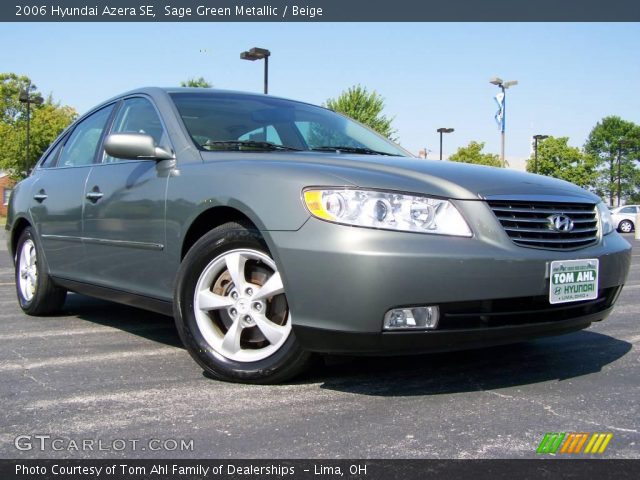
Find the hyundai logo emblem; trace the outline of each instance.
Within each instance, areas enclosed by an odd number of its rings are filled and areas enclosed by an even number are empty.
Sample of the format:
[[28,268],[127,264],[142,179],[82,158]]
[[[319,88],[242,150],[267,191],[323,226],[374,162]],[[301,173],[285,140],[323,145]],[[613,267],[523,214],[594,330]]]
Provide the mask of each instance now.
[[560,214],[555,214],[548,217],[552,229],[559,232],[569,232],[573,230],[574,226],[572,219],[566,215]]

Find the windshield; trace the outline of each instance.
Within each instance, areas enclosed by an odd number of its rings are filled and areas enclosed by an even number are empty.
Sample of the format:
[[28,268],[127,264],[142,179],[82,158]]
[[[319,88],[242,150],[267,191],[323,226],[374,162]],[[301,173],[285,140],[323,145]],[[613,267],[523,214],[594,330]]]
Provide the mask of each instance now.
[[170,94],[187,129],[194,142],[203,150],[216,151],[240,150],[269,151],[305,150],[383,155],[408,156],[404,150],[371,130],[350,119],[326,109],[307,104],[265,96],[245,94],[206,92],[178,92]]

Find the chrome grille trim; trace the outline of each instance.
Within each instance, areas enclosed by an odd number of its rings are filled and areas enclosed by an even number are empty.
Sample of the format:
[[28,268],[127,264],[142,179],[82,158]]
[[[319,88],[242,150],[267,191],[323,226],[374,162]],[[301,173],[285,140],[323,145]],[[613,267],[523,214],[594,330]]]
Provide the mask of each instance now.
[[[548,223],[548,218],[538,219],[540,218],[534,218],[530,219],[520,218],[518,222],[527,223]],[[591,223],[594,221],[590,219],[573,219],[573,223]],[[512,220],[512,217],[497,216],[498,220],[503,220],[507,221]]]
[[[540,233],[540,229],[530,228],[522,228],[504,227],[505,230],[510,231],[524,233]],[[597,227],[591,228],[574,228],[570,233],[586,233],[588,232],[597,233]]]
[[[574,214],[583,214],[585,210],[578,210],[564,209],[560,210],[556,209],[547,209],[541,208],[539,209],[535,209],[535,213],[548,214],[554,214],[561,213],[569,215]],[[492,207],[494,211],[500,211],[512,213],[531,213],[533,209],[519,208],[496,207]]]
[[[515,244],[525,247],[555,250],[580,249],[595,244],[598,240],[598,219],[595,204],[542,201],[510,200],[487,200],[487,202],[506,233]],[[548,217],[554,215],[565,215],[571,218],[574,226],[572,230],[567,232],[554,230]]]

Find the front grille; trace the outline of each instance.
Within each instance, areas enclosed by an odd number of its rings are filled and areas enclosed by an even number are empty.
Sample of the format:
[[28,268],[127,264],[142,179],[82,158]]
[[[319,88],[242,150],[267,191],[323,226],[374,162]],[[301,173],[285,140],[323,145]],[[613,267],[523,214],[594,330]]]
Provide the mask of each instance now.
[[[489,205],[512,241],[518,245],[526,247],[562,250],[582,248],[598,242],[598,223],[594,204],[574,203],[538,202],[516,201],[488,201]],[[573,229],[569,231],[558,231],[554,229],[550,217],[556,215],[562,215],[570,218],[573,223]]]
[[514,326],[567,320],[601,312],[611,307],[621,287],[602,288],[599,292],[598,298],[574,303],[554,304],[549,303],[548,296],[528,297],[461,302],[440,305],[440,319],[437,330],[480,329],[498,327]]

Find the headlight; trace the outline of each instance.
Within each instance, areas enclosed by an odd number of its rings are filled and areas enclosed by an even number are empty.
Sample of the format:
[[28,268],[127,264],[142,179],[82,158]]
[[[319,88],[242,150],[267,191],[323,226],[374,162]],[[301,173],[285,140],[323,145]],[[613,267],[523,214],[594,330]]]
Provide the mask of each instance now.
[[606,235],[610,233],[615,229],[613,220],[610,212],[607,206],[603,202],[599,202],[597,206],[599,217],[603,235]]
[[464,218],[450,201],[440,199],[387,192],[347,189],[310,189],[304,191],[304,201],[312,216],[331,222],[355,226],[414,232],[471,237],[472,233]]

